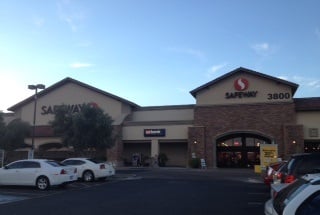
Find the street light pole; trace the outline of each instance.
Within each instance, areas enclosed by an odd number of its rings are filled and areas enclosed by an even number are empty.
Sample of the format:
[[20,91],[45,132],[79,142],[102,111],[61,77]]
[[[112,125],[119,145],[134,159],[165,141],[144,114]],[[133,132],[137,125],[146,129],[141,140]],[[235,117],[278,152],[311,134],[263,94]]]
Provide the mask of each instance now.
[[37,99],[38,89],[45,89],[45,85],[41,84],[36,84],[38,85],[28,85],[28,89],[35,90],[34,99],[34,109],[33,122],[32,139],[31,152],[29,156],[28,157],[29,159],[33,159],[34,157],[34,141],[35,133],[36,117],[37,103]]

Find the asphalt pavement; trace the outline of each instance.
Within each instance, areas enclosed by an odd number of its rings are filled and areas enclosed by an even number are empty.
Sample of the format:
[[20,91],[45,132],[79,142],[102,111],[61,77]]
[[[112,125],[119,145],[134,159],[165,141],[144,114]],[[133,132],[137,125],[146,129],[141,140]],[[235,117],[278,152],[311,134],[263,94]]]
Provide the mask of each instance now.
[[[229,178],[227,180],[233,180],[245,182],[250,183],[262,183],[261,175],[256,173],[251,169],[221,169],[215,168],[201,169],[197,169],[174,167],[163,167],[159,168],[143,167],[116,167],[116,175],[112,176],[106,180],[106,183],[112,181],[136,180],[145,179],[163,179],[172,180],[177,177],[183,177],[184,174],[187,177],[193,176],[194,177],[211,177],[214,173],[215,177]],[[39,191],[34,188],[28,188],[10,187],[2,186],[0,189],[0,204],[5,204],[10,202],[14,202],[24,200],[29,198],[45,196],[51,193],[60,192],[67,188],[53,188],[48,191]],[[67,189],[73,190],[77,189],[86,188],[101,183],[105,183],[100,181],[101,182],[91,183],[77,182],[68,185]]]

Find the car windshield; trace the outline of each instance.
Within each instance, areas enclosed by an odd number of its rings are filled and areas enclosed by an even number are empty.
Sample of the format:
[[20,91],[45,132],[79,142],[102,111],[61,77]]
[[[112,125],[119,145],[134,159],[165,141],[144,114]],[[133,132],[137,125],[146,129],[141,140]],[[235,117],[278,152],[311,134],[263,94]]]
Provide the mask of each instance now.
[[308,186],[309,181],[306,180],[302,178],[301,178],[299,179],[298,179],[283,189],[278,193],[274,199],[273,204],[274,208],[278,214],[282,214],[283,211],[286,205],[300,192],[307,186]]

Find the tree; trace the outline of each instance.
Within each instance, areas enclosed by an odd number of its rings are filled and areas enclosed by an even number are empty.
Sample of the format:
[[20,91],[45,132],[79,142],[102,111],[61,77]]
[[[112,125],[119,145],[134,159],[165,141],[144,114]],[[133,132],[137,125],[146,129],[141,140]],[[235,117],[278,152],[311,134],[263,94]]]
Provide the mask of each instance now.
[[31,127],[29,123],[21,121],[20,119],[16,119],[12,121],[7,125],[5,123],[3,117],[3,113],[0,113],[0,148],[5,150],[8,151],[12,151],[18,148],[19,148],[27,146],[27,145],[24,140],[30,133]]
[[84,150],[91,150],[93,149],[98,150],[110,148],[112,147],[114,143],[112,135],[113,130],[112,123],[113,121],[109,115],[104,113],[103,110],[98,107],[87,104],[83,104],[79,112],[75,113],[71,113],[66,106],[62,105],[56,109],[55,114],[54,120],[50,122],[54,130],[57,135],[61,135],[63,144],[66,146],[72,146],[76,152],[80,152],[80,153]]

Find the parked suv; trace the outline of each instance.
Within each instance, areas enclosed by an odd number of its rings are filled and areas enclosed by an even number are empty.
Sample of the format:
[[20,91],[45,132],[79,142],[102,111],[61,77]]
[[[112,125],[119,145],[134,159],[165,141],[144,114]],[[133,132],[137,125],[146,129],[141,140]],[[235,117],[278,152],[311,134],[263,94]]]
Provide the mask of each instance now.
[[290,184],[286,184],[286,187],[281,190],[273,197],[265,203],[265,215],[276,215],[280,214],[285,215],[320,215],[320,173],[317,174],[308,174],[300,178],[294,182]]
[[320,171],[320,153],[299,153],[301,154],[296,154],[292,155],[287,164],[281,168],[280,168],[276,174],[276,179],[274,179],[274,183],[278,182],[283,183],[290,183],[294,181],[297,178],[306,174],[311,173],[319,173]]

